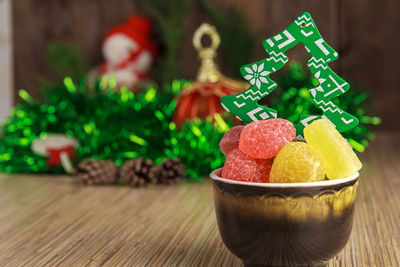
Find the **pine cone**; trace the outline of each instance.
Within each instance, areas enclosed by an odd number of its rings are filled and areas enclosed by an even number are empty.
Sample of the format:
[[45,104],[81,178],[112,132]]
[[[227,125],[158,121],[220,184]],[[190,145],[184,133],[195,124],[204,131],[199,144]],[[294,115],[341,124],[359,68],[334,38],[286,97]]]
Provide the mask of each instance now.
[[120,180],[134,187],[141,187],[146,185],[155,181],[155,176],[153,164],[152,160],[148,159],[144,161],[141,157],[136,159],[132,159],[126,162],[121,166],[119,174],[120,176]]
[[294,138],[293,138],[292,142],[302,142],[307,143],[305,139],[301,136],[299,136],[301,135],[297,136]]
[[155,167],[155,170],[157,178],[157,182],[161,183],[162,184],[168,184],[168,185],[177,183],[178,182],[182,179],[185,173],[184,168],[184,163],[180,162],[178,158],[173,158],[175,159],[166,159],[161,163]]
[[90,159],[90,160],[79,163],[74,171],[74,175],[75,179],[84,184],[91,185],[112,184],[116,182],[117,178],[118,168],[113,161],[107,160],[96,160]]

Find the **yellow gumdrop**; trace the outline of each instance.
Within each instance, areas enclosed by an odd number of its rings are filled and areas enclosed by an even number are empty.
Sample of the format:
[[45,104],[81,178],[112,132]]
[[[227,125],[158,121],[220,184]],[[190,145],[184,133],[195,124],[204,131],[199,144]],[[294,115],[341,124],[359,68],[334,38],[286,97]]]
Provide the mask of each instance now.
[[323,159],[326,174],[329,179],[334,179],[345,178],[355,174],[359,170],[361,169],[362,165],[351,147],[344,137],[337,131],[332,123],[325,119],[320,119],[313,122],[304,129],[304,136],[308,144],[309,144],[315,149],[319,151]]
[[270,182],[275,183],[304,182],[320,181],[325,179],[325,174],[322,159],[318,151],[317,151],[307,144],[302,142],[292,142],[285,145],[278,153],[273,163],[270,174]]

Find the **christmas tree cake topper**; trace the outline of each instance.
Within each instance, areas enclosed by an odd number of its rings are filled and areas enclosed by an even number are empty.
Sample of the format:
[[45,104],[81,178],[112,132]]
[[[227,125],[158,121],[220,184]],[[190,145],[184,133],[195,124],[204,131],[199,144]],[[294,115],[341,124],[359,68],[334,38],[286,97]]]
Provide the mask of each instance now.
[[313,121],[317,119],[324,118],[332,122],[336,127],[339,132],[344,132],[358,125],[358,119],[354,116],[344,111],[335,105],[331,100],[332,99],[346,92],[350,88],[349,84],[332,71],[332,69],[327,64],[338,58],[338,53],[323,40],[311,16],[308,12],[304,12],[290,25],[280,33],[263,41],[263,46],[269,55],[269,57],[254,63],[242,66],[240,70],[244,78],[251,83],[251,87],[244,91],[236,95],[224,96],[221,100],[221,105],[229,112],[243,121],[248,122],[259,120],[264,120],[277,117],[277,111],[266,106],[259,105],[257,101],[269,94],[278,86],[269,76],[283,67],[287,63],[288,58],[284,53],[291,48],[300,43],[302,43],[311,57],[307,62],[307,65],[313,75],[320,81],[318,86],[309,90],[315,105],[322,111],[322,115],[302,115],[296,125],[297,135],[302,135],[304,128]]

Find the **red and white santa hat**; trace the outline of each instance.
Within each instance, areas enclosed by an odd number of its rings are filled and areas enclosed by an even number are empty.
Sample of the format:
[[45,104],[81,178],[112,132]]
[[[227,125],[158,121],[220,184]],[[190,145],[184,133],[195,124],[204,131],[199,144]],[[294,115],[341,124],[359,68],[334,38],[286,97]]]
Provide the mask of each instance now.
[[139,44],[143,49],[148,49],[153,56],[156,54],[156,47],[154,43],[150,39],[152,28],[151,22],[147,18],[140,16],[135,15],[130,17],[125,23],[117,25],[109,30],[105,35],[103,39],[103,44],[109,38],[115,34],[122,34],[133,40]]

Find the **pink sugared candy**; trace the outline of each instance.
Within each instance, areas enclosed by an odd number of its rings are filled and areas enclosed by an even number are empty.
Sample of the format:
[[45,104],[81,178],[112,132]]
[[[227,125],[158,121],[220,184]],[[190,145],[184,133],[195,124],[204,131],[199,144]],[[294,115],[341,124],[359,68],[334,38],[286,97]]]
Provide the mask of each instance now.
[[296,131],[292,123],[284,119],[279,118],[275,119],[263,120],[253,122],[245,126],[241,134],[239,145],[239,150],[253,158],[266,159],[276,156],[280,149],[288,143],[295,137]]
[[244,127],[243,125],[240,125],[233,127],[227,131],[220,141],[219,145],[221,150],[226,157],[232,150],[239,147],[239,141],[241,133]]
[[228,179],[241,181],[252,182],[265,182],[265,183],[269,181],[269,175],[271,168],[271,161],[268,159],[254,159],[243,153],[237,148],[231,151],[228,155],[226,159],[222,173],[222,177]]

